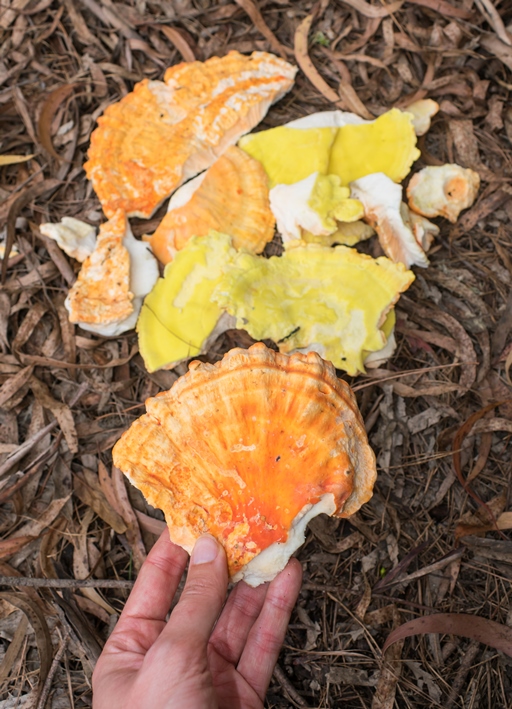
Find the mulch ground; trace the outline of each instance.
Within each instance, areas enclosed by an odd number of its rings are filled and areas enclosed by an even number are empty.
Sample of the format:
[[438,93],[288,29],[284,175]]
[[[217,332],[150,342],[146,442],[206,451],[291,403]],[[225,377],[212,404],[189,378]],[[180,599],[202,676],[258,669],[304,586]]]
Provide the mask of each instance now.
[[[433,97],[441,106],[429,133],[419,141],[422,165],[456,162],[479,172],[483,182],[476,204],[453,225],[441,219],[428,270],[416,269],[417,280],[397,307],[397,352],[386,366],[352,380],[378,462],[379,475],[373,499],[351,520],[314,519],[298,556],[304,566],[304,584],[268,694],[267,707],[512,708],[512,660],[489,645],[425,625],[425,631],[381,651],[388,634],[405,622],[437,613],[465,613],[512,627],[512,545],[509,506],[512,418],[510,367],[512,358],[512,109],[508,103],[512,86],[512,5],[488,0],[400,0],[388,4],[358,0],[295,1],[209,0],[4,0],[0,6],[0,154],[35,154],[29,162],[0,168],[0,230],[17,248],[4,263],[5,279],[0,298],[0,707],[91,707],[91,670],[162,519],[112,468],[111,446],[143,409],[143,400],[167,388],[185,371],[146,373],[133,332],[109,340],[82,331],[68,323],[63,301],[79,267],[39,232],[38,224],[68,215],[99,225],[104,218],[82,168],[97,117],[145,77],[161,79],[165,68],[185,58],[205,59],[235,49],[276,51],[294,62],[294,37],[303,20],[313,12],[308,54],[318,74],[299,72],[294,90],[271,109],[262,126],[273,126],[312,112],[361,103],[372,116],[422,97]],[[247,333],[231,331],[214,344],[206,358],[213,362],[232,346],[252,343]],[[35,579],[61,579],[56,588],[37,587]],[[149,230],[135,219],[135,234]]]

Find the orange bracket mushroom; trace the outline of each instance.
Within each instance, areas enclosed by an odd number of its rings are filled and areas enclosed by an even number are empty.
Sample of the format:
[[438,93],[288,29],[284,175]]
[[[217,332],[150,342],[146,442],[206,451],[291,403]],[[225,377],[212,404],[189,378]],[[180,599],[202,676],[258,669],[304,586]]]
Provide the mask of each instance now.
[[150,504],[164,511],[172,540],[190,552],[197,538],[206,531],[214,535],[226,549],[230,576],[234,582],[243,579],[253,587],[273,579],[304,540],[305,528],[311,518],[321,513],[343,517],[352,515],[371,497],[376,475],[375,457],[368,443],[364,425],[350,386],[337,378],[334,367],[315,353],[288,356],[272,351],[259,342],[248,350],[233,349],[216,365],[191,362],[190,371],[176,382],[170,390],[146,401],[147,413],[133,423],[113,449],[114,462],[142,492]]

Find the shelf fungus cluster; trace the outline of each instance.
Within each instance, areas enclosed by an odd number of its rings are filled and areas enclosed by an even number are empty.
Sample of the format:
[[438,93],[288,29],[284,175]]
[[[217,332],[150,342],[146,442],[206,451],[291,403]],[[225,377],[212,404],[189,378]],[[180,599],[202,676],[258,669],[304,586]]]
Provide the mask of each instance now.
[[350,387],[337,377],[333,366],[315,353],[286,355],[273,351],[258,343],[247,350],[233,349],[216,366],[192,361],[188,372],[168,390],[146,401],[147,413],[134,422],[113,449],[114,461],[153,506],[163,509],[172,541],[191,552],[196,539],[204,532],[212,533],[225,547],[232,581],[244,580],[253,587],[273,579],[303,542],[307,522],[320,513],[349,518],[371,497],[376,475],[375,455],[369,447],[362,419]]
[[[426,167],[409,175],[420,155],[416,136],[426,134],[439,106],[431,99],[417,101],[403,110],[394,107],[371,121],[340,110],[314,113],[270,129],[253,132],[271,105],[292,88],[297,68],[270,53],[256,52],[248,56],[233,51],[223,57],[179,64],[166,70],[163,81],[144,80],[129,94],[107,108],[92,136],[86,171],[108,220],[98,230],[73,218],[41,226],[42,233],[55,240],[65,252],[83,263],[66,301],[71,321],[103,336],[113,336],[136,326],[141,354],[149,371],[170,367],[206,352],[218,335],[230,328],[245,328],[254,339],[272,339],[282,353],[315,351],[352,376],[392,356],[394,346],[394,304],[414,279],[411,266],[428,267],[428,252],[440,228],[429,220],[439,216],[455,223],[461,210],[472,206],[479,188],[479,174],[454,164]],[[132,236],[129,217],[149,218],[168,197],[167,212],[151,233],[149,228],[141,241]],[[385,256],[374,259],[357,251],[359,243],[376,235]],[[266,258],[261,254],[277,232],[285,249],[283,255]],[[410,177],[405,193],[401,182]]]
[[[162,81],[145,80],[102,114],[92,135],[86,171],[107,219],[98,229],[68,216],[59,224],[43,224],[40,231],[83,265],[65,303],[72,323],[102,336],[115,336],[136,326],[140,351],[149,372],[171,367],[208,351],[220,333],[232,328],[244,329],[256,340],[273,340],[278,353],[258,343],[246,351],[234,349],[216,366],[194,362],[171,390],[146,401],[147,413],[135,422],[114,447],[114,461],[153,505],[164,510],[172,539],[190,552],[201,532],[212,532],[226,548],[231,578],[255,585],[274,578],[304,539],[305,525],[318,513],[348,517],[370,498],[376,474],[375,462],[351,388],[336,377],[335,367],[353,376],[392,357],[395,346],[395,304],[414,279],[413,266],[428,267],[428,251],[440,228],[429,220],[440,216],[454,223],[462,210],[472,206],[479,189],[479,174],[454,164],[426,167],[409,176],[420,155],[416,137],[426,133],[439,106],[428,98],[401,110],[394,108],[370,121],[340,110],[316,113],[270,129],[252,132],[273,104],[292,88],[297,68],[270,53],[230,54],[169,67]],[[129,217],[149,219],[168,197],[167,214],[138,241],[131,232]],[[376,235],[384,255],[375,259],[361,252],[360,243]],[[277,232],[284,251],[279,257],[262,254]],[[410,176],[405,195],[402,182]]]

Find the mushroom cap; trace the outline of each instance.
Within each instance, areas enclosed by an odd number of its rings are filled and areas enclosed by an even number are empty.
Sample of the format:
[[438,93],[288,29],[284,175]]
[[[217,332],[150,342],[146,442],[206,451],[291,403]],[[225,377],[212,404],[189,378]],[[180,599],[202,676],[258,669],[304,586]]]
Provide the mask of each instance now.
[[84,261],[76,281],[71,288],[66,299],[70,322],[93,325],[113,323],[128,317],[133,311],[133,294],[130,290],[130,255],[123,242],[128,226],[126,216],[121,209],[111,219],[101,225],[94,250]]
[[146,244],[134,238],[124,212],[120,209],[110,220],[101,225],[98,238],[91,254],[84,262],[75,283],[71,288],[64,304],[69,312],[70,321],[78,324],[84,329],[105,336],[114,336],[135,327],[144,296],[148,294],[156,283],[159,274],[157,261]]
[[[401,182],[409,172],[413,163],[421,155],[416,146],[416,137],[410,113],[404,113],[397,109],[392,109],[371,122],[364,121],[351,114],[345,114],[352,117],[351,121],[331,120],[334,112],[314,114],[310,124],[307,117],[291,124],[244,136],[239,142],[240,147],[261,162],[268,174],[271,188],[279,184],[291,184],[306,178],[314,172],[339,176],[342,187],[368,174],[382,172],[396,182]],[[325,114],[329,120],[321,120]]]
[[420,99],[407,106],[404,110],[412,114],[413,116],[413,124],[416,135],[421,136],[429,131],[431,123],[431,118],[439,112],[439,104],[432,99]]
[[352,515],[371,497],[376,475],[375,457],[368,444],[363,422],[350,387],[337,377],[333,366],[314,353],[288,356],[277,353],[258,343],[247,350],[233,349],[216,365],[192,362],[188,373],[177,381],[170,390],[146,401],[147,413],[133,423],[113,449],[114,462],[142,492],[150,504],[164,511],[172,540],[190,552],[196,539],[204,532],[212,533],[225,547],[231,577],[242,578],[248,564],[263,551],[273,546],[274,553],[264,555],[262,567],[248,581],[255,585],[274,576],[287,563],[279,549],[287,542],[297,520],[303,519],[316,503],[324,502],[321,510],[344,518]]
[[259,253],[273,237],[275,222],[269,203],[268,178],[261,164],[233,145],[204,173],[195,179],[195,189],[191,191],[188,183],[175,192],[170,201],[169,210],[153,235],[147,239],[151,244],[152,250],[162,263],[166,264],[172,260],[176,251],[182,249],[192,236],[205,236],[211,229],[230,235],[236,249],[244,248],[252,253]]
[[407,189],[407,195],[410,209],[425,217],[443,216],[451,222],[455,223],[461,211],[471,206],[476,198],[480,184],[480,176],[472,170],[455,164],[446,164],[441,166],[428,166],[412,176]]
[[262,258],[248,254],[237,253],[232,264],[227,266],[220,282],[211,297],[236,318],[237,327],[245,329],[256,340],[272,339],[283,353],[299,350],[309,352],[314,350],[337,367],[353,375],[364,371],[364,359],[369,353],[381,350],[387,342],[381,329],[389,310],[414,280],[414,274],[401,263],[394,263],[384,256],[376,259],[345,246],[327,247],[311,243],[286,250],[281,257]]
[[193,237],[165,268],[164,277],[159,279],[151,292],[145,298],[137,325],[140,352],[149,372],[164,368],[171,368],[181,361],[201,354],[214,338],[234,325],[228,317],[224,317],[221,308],[211,300],[212,293],[219,282],[223,271],[236,255],[229,236],[214,231],[203,237]]
[[92,134],[88,160],[84,167],[108,218],[120,207],[130,216],[149,217],[164,199],[186,180],[207,168],[231,145],[260,121],[270,106],[291,88],[297,69],[281,59],[265,52],[255,52],[249,57],[233,51],[221,58],[214,57],[204,62],[183,63],[166,70],[165,82],[144,80],[119,102],[112,104],[98,120],[98,127]]
[[56,241],[59,247],[67,254],[78,261],[83,262],[94,250],[96,242],[96,228],[87,223],[72,217],[63,217],[59,223],[42,223],[39,228],[42,234]]
[[374,173],[361,178],[351,183],[351,195],[363,202],[365,213],[365,219],[376,231],[381,245],[386,255],[395,262],[405,264],[407,268],[413,265],[427,267],[429,263],[428,259],[423,249],[410,228],[404,221],[401,210],[402,200],[402,187],[396,184],[386,175],[382,173]]

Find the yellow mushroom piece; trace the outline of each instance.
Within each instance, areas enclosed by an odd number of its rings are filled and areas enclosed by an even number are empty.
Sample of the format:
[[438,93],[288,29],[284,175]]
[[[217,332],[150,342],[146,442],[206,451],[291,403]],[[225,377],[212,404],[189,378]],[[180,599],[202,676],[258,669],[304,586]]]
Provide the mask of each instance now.
[[290,184],[300,181],[316,171],[324,175],[330,174],[339,176],[342,186],[346,186],[352,181],[372,173],[381,172],[396,182],[401,182],[409,172],[414,161],[418,159],[420,152],[417,148],[412,114],[394,108],[372,121],[349,123],[339,126],[302,128],[299,120],[296,126],[282,126],[243,137],[239,142],[240,147],[262,163],[269,177],[270,187],[280,184]]
[[273,188],[277,185],[290,185],[309,177],[312,173],[327,174],[329,170],[330,152],[337,133],[337,128],[316,128],[300,130],[284,126],[280,126],[269,130],[248,134],[239,140],[238,146],[262,164],[269,178],[269,187]]
[[302,229],[315,236],[326,236],[336,231],[339,221],[344,222],[358,221],[364,214],[364,209],[361,202],[350,198],[350,188],[340,186],[340,178],[335,175],[321,175],[317,171],[308,177],[291,185],[279,184],[270,191],[270,205],[276,219],[278,230],[282,237],[285,244],[293,240],[301,239]]
[[213,291],[220,281],[223,270],[237,253],[231,244],[231,237],[212,231],[208,236],[192,238],[188,243],[165,268],[164,277],[160,278],[149,295],[145,298],[137,325],[140,351],[148,371],[152,372],[162,368],[171,368],[182,360],[199,355],[215,337],[229,327],[229,319],[221,319],[222,311],[211,299]]
[[329,173],[339,175],[344,186],[353,181],[370,174],[382,172],[395,182],[401,182],[408,174],[414,161],[419,158],[420,152],[416,147],[416,137],[411,114],[401,112],[397,109],[391,109],[369,124],[347,125],[338,129],[337,135],[332,147],[329,165]]
[[339,368],[353,375],[364,371],[364,359],[369,353],[382,350],[387,340],[382,328],[389,310],[414,280],[414,274],[402,264],[396,264],[385,257],[375,259],[344,246],[330,248],[312,244],[285,251],[282,257],[260,258],[247,254],[239,253],[213,293],[213,299],[236,318],[237,327],[245,329],[257,340],[269,338],[277,343],[282,353],[315,351]]

